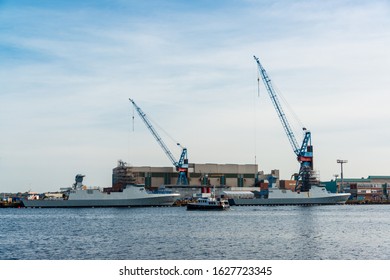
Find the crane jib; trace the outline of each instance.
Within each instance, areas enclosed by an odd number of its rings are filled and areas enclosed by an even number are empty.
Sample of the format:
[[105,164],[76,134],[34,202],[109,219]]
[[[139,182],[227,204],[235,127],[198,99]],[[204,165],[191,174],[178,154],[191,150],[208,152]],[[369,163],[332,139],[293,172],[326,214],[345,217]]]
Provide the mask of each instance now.
[[187,149],[183,147],[179,162],[176,160],[171,152],[161,138],[148,119],[145,113],[136,104],[133,100],[129,98],[131,102],[136,109],[139,115],[145,124],[165,153],[179,172],[177,183],[179,185],[188,185],[188,168]]
[[271,80],[268,75],[266,71],[261,64],[259,60],[255,55],[254,58],[258,66],[262,79],[271,99],[272,102],[280,120],[290,143],[293,149],[294,153],[298,155],[300,150],[298,143],[293,132],[284,112],[277,96],[276,92],[273,87]]

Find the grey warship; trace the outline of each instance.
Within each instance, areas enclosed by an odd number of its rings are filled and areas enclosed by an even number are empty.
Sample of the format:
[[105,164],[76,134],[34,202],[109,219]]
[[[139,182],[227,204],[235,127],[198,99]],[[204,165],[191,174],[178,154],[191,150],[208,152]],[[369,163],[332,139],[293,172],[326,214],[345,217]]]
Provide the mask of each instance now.
[[172,206],[175,201],[179,196],[179,194],[164,190],[161,189],[154,192],[146,190],[144,185],[140,184],[127,184],[118,191],[105,191],[95,188],[85,188],[82,184],[84,175],[78,174],[74,185],[70,188],[63,190],[62,197],[56,198],[45,197],[41,199],[24,199],[22,202],[25,208],[58,208],[81,207],[137,207],[160,206]]

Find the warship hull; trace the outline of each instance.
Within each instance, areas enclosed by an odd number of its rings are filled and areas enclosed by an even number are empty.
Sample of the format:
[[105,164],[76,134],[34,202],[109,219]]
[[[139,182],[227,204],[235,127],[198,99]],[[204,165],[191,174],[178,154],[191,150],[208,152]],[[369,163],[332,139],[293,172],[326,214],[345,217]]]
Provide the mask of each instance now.
[[307,192],[296,192],[289,190],[273,188],[268,190],[268,195],[260,196],[257,193],[253,198],[229,197],[229,205],[247,206],[254,205],[270,205],[268,206],[277,205],[326,205],[343,204],[347,201],[350,196],[350,193],[329,193],[325,188],[319,187],[313,187]]
[[144,187],[128,185],[120,192],[103,192],[96,189],[78,190],[74,190],[70,192],[69,196],[62,199],[46,199],[22,200],[24,207],[31,208],[59,208],[82,207],[137,207],[160,206],[172,206],[175,201],[179,196],[179,194],[166,192],[156,193],[147,192]]

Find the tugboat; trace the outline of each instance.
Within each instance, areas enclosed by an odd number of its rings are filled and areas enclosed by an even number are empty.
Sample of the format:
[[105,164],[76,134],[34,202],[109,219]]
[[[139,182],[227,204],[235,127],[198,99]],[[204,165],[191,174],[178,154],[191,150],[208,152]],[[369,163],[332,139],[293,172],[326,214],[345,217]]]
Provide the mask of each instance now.
[[230,209],[230,206],[228,200],[221,198],[215,198],[214,192],[210,197],[206,197],[198,198],[196,202],[190,203],[187,204],[187,210],[226,210]]

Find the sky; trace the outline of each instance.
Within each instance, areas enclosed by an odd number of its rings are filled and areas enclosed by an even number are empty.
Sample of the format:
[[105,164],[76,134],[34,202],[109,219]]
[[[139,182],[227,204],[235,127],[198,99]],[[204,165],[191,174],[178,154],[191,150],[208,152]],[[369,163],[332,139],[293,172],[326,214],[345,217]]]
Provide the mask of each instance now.
[[171,163],[132,107],[129,98],[133,99],[152,121],[166,144],[178,159],[181,151],[177,141],[187,148],[189,161],[193,163],[217,163],[256,164],[266,173],[278,168],[282,179],[287,179],[300,168],[264,85],[257,82],[258,72],[253,56],[258,56],[279,94],[287,102],[282,104],[298,142],[302,141],[302,125],[311,131],[314,150],[314,165],[322,181],[332,180],[341,171],[337,159],[349,160],[344,166],[344,178],[359,178],[371,175],[390,175],[390,94],[390,2],[385,0],[275,1],[258,0],[194,1],[165,0],[157,1],[116,0],[72,1],[67,0],[49,1],[0,0],[0,192],[55,191],[72,184],[77,173],[85,174],[84,185],[105,187],[111,186],[112,170],[120,159],[134,166],[171,166]]

